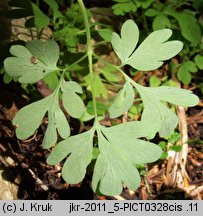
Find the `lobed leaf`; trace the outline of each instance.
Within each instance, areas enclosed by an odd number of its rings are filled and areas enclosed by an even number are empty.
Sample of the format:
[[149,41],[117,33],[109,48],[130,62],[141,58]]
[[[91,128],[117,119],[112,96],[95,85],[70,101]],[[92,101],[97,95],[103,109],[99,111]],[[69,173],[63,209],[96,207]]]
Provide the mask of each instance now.
[[64,82],[62,86],[62,99],[64,107],[69,114],[73,117],[76,118],[80,118],[84,112],[85,111],[85,107],[83,102],[81,98],[75,93],[82,93],[82,89],[80,85],[75,82],[71,81],[68,82]]
[[129,82],[126,82],[122,89],[121,89],[115,97],[112,104],[109,109],[109,112],[110,118],[114,118],[118,117],[127,111],[132,105],[134,101],[134,92],[133,88]]
[[187,85],[191,82],[192,77],[190,73],[196,73],[197,71],[197,69],[196,64],[192,61],[187,61],[183,63],[182,63],[178,69],[177,74],[178,79],[183,83]]
[[190,13],[185,11],[181,12],[180,11],[178,12],[174,11],[172,8],[168,7],[163,12],[167,15],[169,15],[173,17],[178,21],[181,31],[182,36],[189,41],[194,45],[196,45],[201,42],[201,29],[196,18],[191,14]]
[[161,13],[157,15],[153,21],[153,22],[152,26],[154,31],[157,30],[163,29],[168,27],[169,29],[171,26],[171,25],[170,21],[167,16]]
[[200,70],[203,70],[203,56],[198,54],[198,55],[195,56],[194,60],[197,66]]
[[183,46],[182,42],[178,41],[171,41],[165,42],[171,37],[172,33],[173,32],[169,29],[161,29],[163,30],[158,30],[151,33],[141,44],[129,58],[125,63],[131,66],[136,69],[144,71],[150,70],[154,70],[161,66],[163,63],[163,61],[167,60],[173,57],[179,53],[182,50]]
[[162,137],[165,137],[171,134],[177,125],[178,121],[178,119],[176,115],[161,102],[161,101],[165,101],[176,105],[185,106],[190,107],[188,106],[193,106],[197,105],[199,100],[197,96],[193,95],[192,92],[184,89],[180,89],[175,87],[169,87],[165,86],[159,87],[144,87],[134,83],[134,84],[140,95],[143,101],[144,105],[144,110],[142,116],[142,121],[147,123],[148,122],[150,126],[155,130],[153,131],[159,131],[159,135]]
[[47,27],[50,21],[49,17],[41,11],[41,10],[38,6],[38,5],[32,2],[32,6],[34,15],[34,19],[35,27],[39,28],[40,29],[44,29],[42,28]]
[[195,106],[198,104],[199,100],[200,99],[189,90],[183,89],[177,87],[173,87],[161,86],[162,87],[147,88],[153,96],[159,98],[159,100],[167,101],[168,102],[177,105],[185,107],[190,107]]
[[136,46],[138,41],[139,35],[139,31],[137,25],[131,20],[127,20],[123,25],[121,29],[121,39],[120,37],[116,32],[112,33],[112,38],[111,40],[113,48],[116,53],[123,63],[125,62],[132,53]]
[[88,166],[91,161],[92,157],[93,147],[93,140],[94,130],[92,127],[92,129],[84,133],[78,135],[72,136],[58,143],[47,159],[47,163],[51,165],[54,165],[58,163],[68,156],[68,157],[63,167],[62,171],[62,175],[65,180],[66,181],[73,184],[81,182],[85,175],[87,166]]
[[105,66],[102,70],[102,73],[107,80],[111,82],[118,82],[122,80],[122,78],[115,67],[111,66],[112,65],[107,65],[109,66]]
[[64,139],[70,136],[70,127],[66,118],[64,114],[60,108],[59,105],[58,97],[55,97],[50,105],[48,112],[48,126],[43,140],[42,147],[45,149],[52,147],[55,143],[56,145],[57,137],[57,130],[59,134],[63,139]]
[[19,82],[24,83],[34,83],[38,81],[51,72],[55,70],[57,70],[57,68],[56,64],[59,57],[59,48],[57,44],[53,41],[48,41],[44,43],[38,40],[37,40],[32,41],[27,43],[27,48],[23,46],[19,45],[13,45],[10,49],[10,53],[15,56],[13,57],[9,57],[4,60],[4,66],[7,73],[12,77],[18,77]]
[[[121,60],[123,64],[127,64],[131,66],[136,69],[144,71],[150,70],[154,70],[161,66],[164,60],[167,60],[178,54],[182,50],[183,46],[182,42],[178,41],[171,41],[165,42],[172,36],[172,31],[169,29],[164,29],[152,32],[141,44],[133,53],[133,51],[135,48],[138,41],[139,33],[137,26],[132,20],[127,20],[123,25],[121,29],[121,39],[118,34],[114,33],[112,35],[112,45],[116,53]],[[133,37],[129,37],[130,34]]]
[[63,14],[60,12],[58,3],[56,2],[58,1],[52,0],[42,0],[48,5],[50,5],[48,6],[52,9],[54,16],[55,20],[56,18],[60,18],[63,17]]
[[106,28],[102,29],[98,29],[97,31],[100,36],[100,37],[104,39],[104,41],[109,42],[111,42],[112,31],[113,30],[109,28]]
[[[138,127],[129,127],[129,124],[126,128],[125,123],[118,126],[108,128],[102,127],[97,131],[98,135],[98,139],[99,149],[100,153],[95,164],[93,177],[92,184],[94,192],[98,189],[102,193],[110,196],[120,194],[122,191],[122,182],[124,182],[129,189],[135,190],[139,186],[140,182],[140,178],[139,173],[134,165],[145,162],[151,162],[157,160],[161,156],[162,152],[160,147],[151,143],[137,139],[133,132],[136,133],[136,129],[140,130],[140,124],[133,125]],[[122,127],[126,129],[121,133]],[[143,133],[145,129],[142,127]]]
[[[25,139],[31,136],[36,130],[40,125],[43,118],[45,114],[48,110],[50,105],[51,100],[51,96],[50,96],[43,99],[26,106],[21,109],[15,116],[13,120],[13,124],[16,125],[16,134],[19,139]],[[34,116],[33,114],[34,112]]]
[[29,42],[27,42],[26,47],[30,52],[33,56],[35,56],[51,70],[56,70],[57,68],[57,66],[56,65],[59,58],[59,54],[60,52],[58,44],[54,41],[50,40],[48,40],[45,42],[43,42],[39,40],[33,40]]
[[83,93],[82,88],[79,84],[73,81],[67,81],[69,82],[64,81],[61,88],[63,92],[64,90],[64,92],[67,91],[73,91],[73,92],[82,94]]
[[43,99],[26,106],[21,109],[16,115],[13,120],[13,124],[17,126],[16,133],[17,137],[20,139],[26,139],[32,135],[40,125],[45,114],[48,112],[48,124],[42,144],[43,149],[44,148],[49,148],[53,146],[57,141],[57,130],[59,134],[63,139],[64,139],[68,137],[70,134],[70,128],[66,118],[59,106],[58,95],[54,95],[54,92],[53,94]]
[[130,0],[126,0],[124,1],[115,1],[117,2],[121,2],[119,3],[118,3],[112,6],[113,12],[116,15],[125,15],[127,13],[131,12],[135,12],[137,11],[137,7],[135,3]]

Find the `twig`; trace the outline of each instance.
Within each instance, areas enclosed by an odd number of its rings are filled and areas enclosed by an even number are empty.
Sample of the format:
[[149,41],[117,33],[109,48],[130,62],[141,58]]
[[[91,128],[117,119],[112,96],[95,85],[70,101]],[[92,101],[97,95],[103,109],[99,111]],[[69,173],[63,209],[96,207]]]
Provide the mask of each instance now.
[[44,184],[43,184],[42,180],[37,177],[33,171],[29,168],[28,170],[32,176],[35,180],[36,182],[44,191],[48,191],[50,189]]
[[185,169],[187,160],[188,148],[187,139],[188,141],[188,136],[187,125],[185,109],[183,107],[179,106],[177,107],[177,111],[179,122],[179,128],[181,135],[181,139],[179,143],[176,144],[182,145],[182,149],[181,152],[177,152],[170,156],[169,160],[168,160],[166,173],[167,179],[167,184],[174,187],[176,186],[183,189],[188,186],[188,182],[189,178]]
[[123,196],[116,195],[117,196],[112,196],[117,200],[127,200],[122,197]]
[[181,169],[180,173],[181,172],[183,179],[184,180],[180,186],[182,185],[184,187],[188,185],[185,185],[186,181],[189,180],[188,174],[187,174],[186,170],[186,166],[188,151],[188,143],[187,145],[188,138],[188,134],[187,125],[185,109],[183,107],[179,106],[177,107],[179,122],[179,128],[181,133],[181,137],[180,144],[182,145],[182,149],[179,155],[179,160]]

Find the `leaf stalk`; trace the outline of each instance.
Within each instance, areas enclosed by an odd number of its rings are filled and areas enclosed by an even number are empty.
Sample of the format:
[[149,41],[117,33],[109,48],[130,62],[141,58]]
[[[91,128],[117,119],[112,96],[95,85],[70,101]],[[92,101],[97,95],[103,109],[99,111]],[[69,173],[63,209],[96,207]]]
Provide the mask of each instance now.
[[88,18],[83,0],[78,0],[78,3],[81,9],[82,14],[84,22],[86,34],[87,42],[87,54],[89,66],[90,80],[91,89],[92,93],[93,105],[94,111],[95,121],[98,121],[97,109],[96,104],[96,99],[94,87],[93,67],[93,62],[92,64],[93,56],[93,52],[91,42],[91,38],[90,27],[89,23]]

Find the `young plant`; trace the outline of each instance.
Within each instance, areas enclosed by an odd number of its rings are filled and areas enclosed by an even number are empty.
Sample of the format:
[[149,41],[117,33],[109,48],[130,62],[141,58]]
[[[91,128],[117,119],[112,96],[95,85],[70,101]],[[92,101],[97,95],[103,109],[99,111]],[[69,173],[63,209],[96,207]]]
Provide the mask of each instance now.
[[[183,106],[195,106],[198,102],[198,97],[194,95],[190,91],[173,87],[144,87],[133,81],[122,69],[124,65],[129,65],[135,69],[145,71],[154,70],[161,66],[164,60],[168,60],[180,52],[183,46],[182,42],[178,41],[167,41],[173,33],[170,29],[164,29],[153,32],[135,49],[137,45],[139,37],[139,31],[137,25],[131,20],[127,20],[123,25],[121,29],[121,37],[116,33],[112,34],[111,42],[114,50],[121,61],[121,66],[112,65],[104,61],[95,54],[91,41],[90,25],[84,4],[82,0],[78,0],[84,22],[87,41],[87,46],[86,53],[79,59],[68,66],[63,68],[58,67],[57,63],[59,59],[59,48],[56,42],[50,40],[43,42],[36,40],[27,43],[26,47],[19,45],[13,45],[9,51],[13,56],[5,59],[4,64],[6,71],[11,77],[17,77],[20,83],[35,83],[47,75],[57,71],[61,76],[56,88],[52,94],[45,98],[29,105],[21,109],[16,115],[13,120],[13,124],[16,125],[16,134],[19,139],[26,139],[32,135],[40,125],[45,114],[48,113],[48,126],[43,141],[42,146],[44,149],[54,147],[51,153],[47,159],[47,163],[51,165],[55,165],[66,158],[62,171],[63,178],[69,183],[75,184],[81,182],[85,176],[87,167],[95,156],[92,149],[97,149],[98,156],[95,163],[92,181],[92,187],[95,192],[99,192],[108,195],[115,195],[121,193],[122,189],[122,182],[124,182],[129,189],[134,190],[140,185],[140,176],[135,164],[148,163],[158,160],[162,154],[161,148],[157,145],[140,138],[153,138],[158,131],[161,138],[170,135],[177,125],[178,121],[177,116],[165,104],[165,102]],[[93,58],[104,63],[122,74],[125,80],[125,83],[113,100],[111,105],[108,110],[110,118],[116,118],[128,111],[133,104],[135,96],[135,91],[137,91],[144,104],[144,108],[141,121],[135,121],[124,123],[110,127],[106,127],[100,124],[100,120],[105,117],[99,114],[96,98],[95,89],[95,73],[93,69]],[[58,103],[61,98],[64,109],[73,117],[81,119],[87,114],[85,106],[82,100],[78,94],[82,94],[82,89],[80,85],[73,81],[69,81],[65,78],[64,74],[71,70],[72,67],[87,58],[88,60],[90,87],[92,94],[94,117],[94,123],[91,129],[81,134],[70,136],[70,128],[64,113]],[[58,139],[58,133],[63,140],[56,144]],[[98,142],[92,143],[96,135]]]

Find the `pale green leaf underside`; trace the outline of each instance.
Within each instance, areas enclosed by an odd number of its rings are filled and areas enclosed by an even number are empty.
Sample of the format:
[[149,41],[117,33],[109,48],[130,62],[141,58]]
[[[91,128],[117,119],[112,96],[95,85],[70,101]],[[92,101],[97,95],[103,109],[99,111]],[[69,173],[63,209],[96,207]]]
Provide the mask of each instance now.
[[[154,70],[161,66],[164,60],[168,60],[176,55],[182,50],[183,46],[182,42],[178,41],[171,41],[165,42],[172,36],[172,31],[169,29],[164,29],[152,32],[141,44],[133,53],[133,51],[136,47],[137,42],[138,40],[139,32],[136,25],[132,20],[127,20],[123,25],[121,32],[121,38],[115,33],[113,33],[112,38],[112,43],[114,50],[118,56],[121,60],[123,64],[127,64],[131,66],[136,69],[144,71],[150,70]],[[122,40],[122,34],[126,35],[125,36],[125,40]],[[132,33],[132,27],[136,33]],[[128,21],[131,25],[127,25]],[[126,31],[126,34],[123,32]]]
[[16,115],[13,120],[13,124],[16,125],[16,134],[19,139],[26,139],[33,135],[34,133],[40,125],[45,114],[48,112],[48,124],[43,141],[42,146],[44,148],[49,148],[53,146],[56,142],[57,140],[57,130],[59,134],[63,139],[64,139],[68,137],[70,134],[70,128],[67,120],[64,114],[60,108],[59,105],[58,96],[54,96],[54,94],[52,94],[52,95],[26,106],[21,109]]
[[53,124],[55,123],[53,119],[52,120],[49,113],[49,121],[45,134],[43,139],[42,146],[45,149],[47,149],[51,147],[55,144],[56,144],[57,140],[57,135],[56,126]]
[[92,157],[93,145],[93,139],[94,129],[92,129],[87,132],[78,135],[72,136],[58,143],[47,159],[47,163],[51,165],[54,165],[58,163],[63,160],[63,159],[69,155],[63,167],[62,171],[62,175],[65,180],[69,183],[77,183],[81,182],[85,175],[87,166],[88,166],[91,161]]
[[[125,182],[126,186],[131,189],[134,190],[139,186],[140,182],[140,177],[138,172],[134,165],[131,162],[131,161],[120,153],[119,154],[119,149],[118,149],[111,143],[101,134],[98,136],[99,140],[100,153],[97,159],[94,169],[92,184],[93,190],[96,191],[98,186],[99,187],[99,191],[103,194],[112,196],[120,194],[122,191],[122,182]],[[105,149],[105,151],[101,150],[101,148]]]
[[163,29],[151,33],[142,43],[129,58],[125,63],[131,66],[136,69],[144,71],[150,70],[154,70],[160,67],[163,63],[163,61],[167,60],[173,57],[179,53],[182,50],[183,46],[182,42],[178,41],[172,41],[164,42],[169,39],[173,32],[169,29]]
[[63,82],[63,84],[61,88],[62,92],[62,97],[63,105],[66,110],[72,117],[76,118],[80,118],[83,114],[85,110],[85,106],[82,99],[75,93],[82,93],[82,89],[80,85],[77,83],[73,81],[68,81],[70,82]]
[[188,107],[197,105],[199,100],[197,96],[196,96],[190,91],[174,87],[168,87],[164,86],[160,87],[144,87],[134,83],[134,84],[140,95],[143,101],[144,105],[144,110],[142,116],[142,121],[143,121],[149,124],[149,127],[153,127],[154,131],[159,131],[159,136],[164,137],[170,135],[173,131],[177,125],[178,121],[178,119],[176,115],[168,108],[161,102],[164,101],[177,105]]
[[[118,126],[107,128],[101,127],[101,130],[98,130],[98,135],[99,149],[100,153],[97,160],[95,165],[92,183],[92,185],[95,192],[99,188],[100,192],[107,195],[113,195],[120,194],[122,190],[122,182],[124,182],[128,188],[134,190],[138,187],[140,183],[140,179],[139,174],[136,168],[135,169],[135,164],[150,162],[157,160],[161,155],[162,152],[159,146],[142,140],[136,139],[136,129],[140,130],[139,125],[144,130],[142,123],[138,123],[134,125],[136,127],[130,127],[125,125],[125,123]],[[143,135],[139,131],[137,135]],[[120,131],[124,128],[123,132]]]
[[64,107],[69,114],[73,117],[76,118],[80,118],[85,110],[85,108],[84,104],[82,100],[76,93],[70,91],[68,92],[64,92],[62,95],[62,99]]
[[48,115],[48,126],[43,140],[42,147],[46,149],[51,147],[56,143],[57,139],[57,130],[59,134],[63,139],[64,139],[70,136],[70,128],[67,120],[64,114],[60,108],[58,102],[57,98],[56,101],[55,99],[51,105],[51,109],[49,106]]
[[47,42],[43,42],[39,40],[32,40],[34,41],[27,42],[26,47],[30,52],[33,56],[35,56],[49,68],[53,70],[58,68],[57,67],[56,64],[59,58],[59,52],[60,52],[58,44],[54,41],[50,40],[45,41]]
[[132,106],[134,99],[134,92],[133,88],[129,82],[126,82],[122,89],[121,89],[115,97],[112,104],[109,109],[108,111],[109,111],[110,118],[115,118],[120,116],[126,112]]
[[17,77],[20,83],[35,83],[54,70],[58,70],[56,64],[59,57],[59,48],[55,41],[50,41],[50,40],[44,43],[40,41],[36,40],[33,41],[27,43],[27,48],[23,46],[19,45],[13,45],[10,49],[10,53],[15,57],[9,57],[5,59],[4,64],[6,72],[12,77]]
[[13,124],[17,126],[16,130],[16,134],[19,139],[25,139],[31,136],[36,130],[40,125],[43,118],[48,109],[51,99],[51,97],[47,97],[47,98],[40,100],[24,107],[17,113],[13,120]]
[[69,81],[67,82],[65,81],[63,82],[61,87],[62,91],[66,92],[70,91],[74,91],[73,92],[82,94],[83,93],[82,88],[79,84],[73,81]]
[[121,29],[121,39],[120,36],[116,33],[114,32],[112,35],[112,40],[111,40],[114,50],[118,56],[122,61],[123,62],[125,62],[128,57],[130,56],[137,44],[139,36],[139,31],[137,25],[131,20],[127,20],[123,25]]

